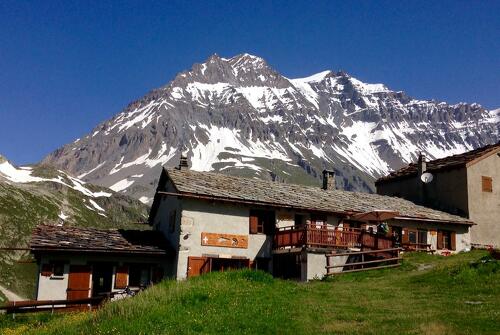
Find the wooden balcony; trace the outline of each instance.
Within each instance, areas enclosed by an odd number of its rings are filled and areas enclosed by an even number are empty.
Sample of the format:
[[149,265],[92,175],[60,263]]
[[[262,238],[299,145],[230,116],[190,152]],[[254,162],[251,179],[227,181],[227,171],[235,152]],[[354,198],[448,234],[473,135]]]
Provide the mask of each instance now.
[[282,249],[292,247],[305,247],[328,248],[351,248],[370,249],[374,250],[379,249],[393,248],[393,238],[377,235],[361,229],[312,225],[306,225],[285,227],[277,229],[274,236],[274,249]]

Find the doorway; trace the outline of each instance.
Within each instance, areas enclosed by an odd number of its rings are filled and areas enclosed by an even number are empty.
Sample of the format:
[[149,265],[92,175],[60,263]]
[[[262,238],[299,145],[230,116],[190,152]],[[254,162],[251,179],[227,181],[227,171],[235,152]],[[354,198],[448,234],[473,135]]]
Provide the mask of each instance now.
[[91,269],[90,266],[84,265],[71,265],[68,280],[67,296],[67,300],[85,299],[89,298]]
[[250,267],[250,260],[248,259],[227,258],[207,257],[188,257],[188,269],[187,274],[188,278],[201,275],[202,274],[214,271],[228,271],[237,269],[248,268]]
[[106,293],[111,292],[112,288],[113,265],[109,263],[95,263],[92,267],[92,297],[96,297]]

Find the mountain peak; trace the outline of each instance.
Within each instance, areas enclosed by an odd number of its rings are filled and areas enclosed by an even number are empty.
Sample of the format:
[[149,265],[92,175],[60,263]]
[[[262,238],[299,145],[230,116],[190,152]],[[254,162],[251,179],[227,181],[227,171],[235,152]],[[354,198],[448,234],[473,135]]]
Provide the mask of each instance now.
[[307,77],[301,78],[291,79],[295,81],[309,83],[314,82],[318,82],[322,81],[328,76],[332,74],[332,71],[328,70],[327,70],[312,75]]
[[44,160],[85,180],[109,187],[115,191],[129,194],[150,203],[161,167],[177,165],[181,151],[187,150],[191,168],[200,171],[220,171],[226,173],[271,178],[274,174],[289,180],[308,180],[312,182],[321,175],[320,171],[333,165],[344,188],[352,190],[373,190],[372,180],[414,160],[417,152],[424,151],[430,157],[436,158],[465,151],[497,141],[499,130],[497,112],[487,112],[478,105],[452,105],[426,100],[416,100],[404,94],[397,94],[382,84],[365,83],[343,72],[326,70],[305,78],[288,79],[275,70],[262,58],[245,52],[226,59],[214,53],[203,62],[194,64],[190,70],[182,72],[162,90],[157,90],[131,104],[122,113],[107,121],[85,137],[56,151]]

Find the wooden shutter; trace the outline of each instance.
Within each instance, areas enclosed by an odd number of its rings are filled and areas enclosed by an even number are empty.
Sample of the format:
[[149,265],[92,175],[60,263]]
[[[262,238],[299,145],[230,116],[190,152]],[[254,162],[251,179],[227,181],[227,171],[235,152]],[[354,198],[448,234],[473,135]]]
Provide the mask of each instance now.
[[69,274],[68,279],[67,298],[68,300],[83,299],[90,297],[91,285],[90,279],[91,273],[91,267],[86,265],[71,265]]
[[455,231],[451,231],[450,234],[450,244],[451,248],[450,249],[452,250],[456,250],[456,233]]
[[388,237],[393,237],[393,231],[392,226],[388,226],[388,231],[386,235]]
[[485,192],[493,192],[492,187],[492,178],[490,177],[482,176],[482,191]]
[[202,274],[207,273],[211,271],[211,268],[210,259],[206,257],[195,257],[191,256],[189,257],[188,258],[188,262],[187,277],[189,278],[201,275]]
[[437,236],[437,249],[443,249],[443,232],[439,230],[438,229]]
[[251,212],[250,214],[249,221],[249,230],[250,234],[257,234],[258,232],[258,224],[259,220],[258,216]]
[[402,231],[402,243],[404,244],[409,243],[409,233],[408,228],[403,228]]
[[116,268],[115,281],[115,289],[123,289],[127,287],[128,281],[128,266],[117,266]]

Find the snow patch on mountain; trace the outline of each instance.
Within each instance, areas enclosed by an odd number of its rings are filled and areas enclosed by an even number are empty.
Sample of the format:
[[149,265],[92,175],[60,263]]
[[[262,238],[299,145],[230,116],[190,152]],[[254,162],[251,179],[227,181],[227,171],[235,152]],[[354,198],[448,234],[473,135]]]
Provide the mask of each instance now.
[[[17,168],[15,167],[7,161],[3,161],[0,165],[0,176],[2,176],[12,183],[26,183],[49,182],[59,183],[82,193],[87,196],[96,198],[99,197],[110,197],[112,193],[104,192],[93,192],[84,186],[85,182],[71,176],[62,171],[59,170],[60,175],[55,178],[45,178],[34,176],[32,174],[34,170],[30,167],[23,167]],[[66,180],[72,181],[70,185]]]
[[271,159],[277,159],[285,161],[290,161],[285,151],[280,147],[272,143],[259,140],[255,141],[251,139],[241,138],[240,131],[228,128],[214,126],[198,125],[198,128],[203,129],[209,141],[205,143],[201,142],[195,137],[196,142],[192,143],[192,151],[191,168],[198,171],[209,171],[213,170],[213,164],[223,162],[219,159],[219,155],[224,152],[229,153],[235,153],[249,157],[259,157]]

